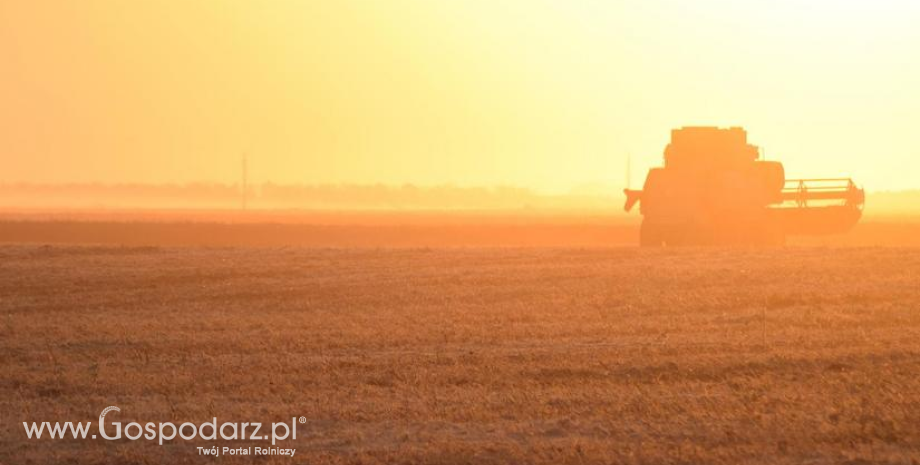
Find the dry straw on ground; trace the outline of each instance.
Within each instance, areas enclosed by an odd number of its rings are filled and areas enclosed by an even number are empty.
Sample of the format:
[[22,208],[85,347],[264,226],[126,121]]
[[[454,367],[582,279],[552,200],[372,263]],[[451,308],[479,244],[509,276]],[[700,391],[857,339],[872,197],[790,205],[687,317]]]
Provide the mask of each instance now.
[[[920,456],[920,250],[795,248],[763,250],[515,249],[349,250],[72,247],[3,246],[0,250],[0,339],[4,375],[0,380],[0,463],[200,463],[194,443],[177,441],[162,447],[147,441],[26,440],[21,421],[94,421],[104,407],[118,404],[120,421],[274,421],[305,415],[298,439],[284,445],[297,448],[297,463],[736,463],[911,462]],[[288,458],[272,458],[265,462],[293,463]]]

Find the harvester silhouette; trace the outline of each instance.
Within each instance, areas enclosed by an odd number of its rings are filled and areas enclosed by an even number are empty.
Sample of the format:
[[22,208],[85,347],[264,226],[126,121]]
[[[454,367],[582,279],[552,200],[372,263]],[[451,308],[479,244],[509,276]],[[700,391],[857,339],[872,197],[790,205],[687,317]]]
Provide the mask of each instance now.
[[650,169],[642,190],[625,189],[627,213],[638,201],[643,219],[640,231],[640,246],[683,245],[782,245],[787,235],[819,235],[845,232],[854,226],[861,216],[865,195],[850,178],[808,179],[787,179],[781,162],[761,160],[758,147],[748,144],[746,131],[742,128],[686,127],[671,131],[671,141],[664,151],[664,167]]

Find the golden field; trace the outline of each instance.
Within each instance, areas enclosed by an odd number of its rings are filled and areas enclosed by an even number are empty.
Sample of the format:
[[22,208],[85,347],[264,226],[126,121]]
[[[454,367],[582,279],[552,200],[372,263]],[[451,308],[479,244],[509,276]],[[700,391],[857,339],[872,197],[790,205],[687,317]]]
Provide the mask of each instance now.
[[[214,460],[199,456],[196,447],[213,441],[172,442],[26,439],[22,421],[95,421],[107,405],[121,406],[117,421],[283,421],[304,415],[297,439],[279,443],[297,450],[294,458],[270,457],[260,463],[909,463],[920,459],[920,249],[796,247],[773,249],[506,248],[384,248],[39,246],[10,244],[0,247],[0,343],[5,375],[0,380],[0,463],[198,463]],[[226,463],[256,459],[220,457]]]
[[[457,247],[584,247],[594,248],[633,247],[638,244],[640,217],[585,210],[441,211],[336,211],[266,210],[260,211],[204,210],[115,210],[7,211],[0,209],[0,243],[63,244],[107,244],[123,246],[290,247],[380,248]],[[864,219],[846,234],[823,236],[789,236],[786,244],[796,246],[850,247],[920,247],[920,217],[908,215],[874,215]]]

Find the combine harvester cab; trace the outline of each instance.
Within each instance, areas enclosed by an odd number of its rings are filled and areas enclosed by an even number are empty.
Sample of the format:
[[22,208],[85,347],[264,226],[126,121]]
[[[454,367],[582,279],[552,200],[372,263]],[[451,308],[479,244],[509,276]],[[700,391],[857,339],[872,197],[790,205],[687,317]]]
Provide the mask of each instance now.
[[664,152],[664,167],[650,169],[642,191],[625,189],[626,198],[625,211],[630,211],[638,202],[643,219],[640,232],[641,246],[684,245],[782,245],[787,235],[816,235],[842,233],[852,228],[860,219],[864,202],[864,191],[849,178],[807,179],[786,179],[783,165],[778,162],[761,160],[758,147],[748,144],[746,131],[741,128],[688,127],[672,130],[671,141]]

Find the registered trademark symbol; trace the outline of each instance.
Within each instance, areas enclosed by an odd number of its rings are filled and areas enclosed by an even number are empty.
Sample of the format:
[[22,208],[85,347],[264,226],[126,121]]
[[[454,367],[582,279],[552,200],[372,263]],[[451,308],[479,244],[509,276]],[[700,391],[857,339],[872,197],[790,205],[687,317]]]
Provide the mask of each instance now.
[[299,421],[300,424],[305,424],[307,420],[305,416],[301,416],[298,421]]

